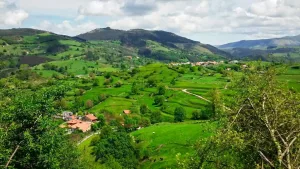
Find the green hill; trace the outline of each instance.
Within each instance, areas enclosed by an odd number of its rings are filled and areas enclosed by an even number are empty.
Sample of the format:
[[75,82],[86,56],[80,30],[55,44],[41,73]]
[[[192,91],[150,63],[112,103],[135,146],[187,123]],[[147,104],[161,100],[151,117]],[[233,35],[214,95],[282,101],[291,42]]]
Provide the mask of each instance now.
[[[115,40],[120,41],[122,46],[133,47],[138,49],[138,53],[139,55],[159,60],[168,61],[179,61],[183,59],[182,61],[190,61],[213,60],[217,60],[229,58],[231,57],[231,55],[214,47],[210,45],[203,44],[199,42],[188,39],[169,32],[163,31],[151,31],[140,29],[135,29],[126,31],[122,30],[118,30],[112,29],[108,27],[108,28],[95,29],[95,30],[76,36],[76,37],[90,41],[110,41]],[[161,46],[161,48],[168,48],[168,51],[164,50],[156,50],[147,44],[150,41],[155,42],[157,46]]]

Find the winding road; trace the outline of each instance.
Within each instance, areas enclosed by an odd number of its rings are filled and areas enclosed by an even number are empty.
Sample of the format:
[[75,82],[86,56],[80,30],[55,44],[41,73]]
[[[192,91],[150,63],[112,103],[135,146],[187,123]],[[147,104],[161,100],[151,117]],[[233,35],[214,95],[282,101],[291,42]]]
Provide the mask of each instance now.
[[[211,103],[211,101],[201,96],[187,91],[187,89],[182,89],[182,93],[183,92],[187,94],[192,95],[207,102]],[[224,107],[225,109],[231,111],[231,109],[225,106]]]

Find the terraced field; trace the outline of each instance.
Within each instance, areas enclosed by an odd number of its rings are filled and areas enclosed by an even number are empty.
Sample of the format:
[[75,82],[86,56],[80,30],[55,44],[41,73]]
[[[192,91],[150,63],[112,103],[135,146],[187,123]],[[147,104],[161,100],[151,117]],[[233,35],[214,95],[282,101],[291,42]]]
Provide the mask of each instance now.
[[214,132],[217,126],[217,123],[205,122],[195,122],[191,123],[182,123],[174,124],[164,123],[156,125],[133,132],[131,135],[134,136],[135,141],[138,142],[138,146],[143,150],[148,149],[149,158],[141,162],[142,168],[177,168],[176,155],[180,153],[183,157],[187,153],[193,153],[192,145],[201,138],[205,138],[211,136]]

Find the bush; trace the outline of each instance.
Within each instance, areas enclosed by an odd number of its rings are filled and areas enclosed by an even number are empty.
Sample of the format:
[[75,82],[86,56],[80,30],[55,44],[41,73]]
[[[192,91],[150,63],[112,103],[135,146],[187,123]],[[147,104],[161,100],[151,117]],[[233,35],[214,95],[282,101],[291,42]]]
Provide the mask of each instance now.
[[174,112],[174,122],[183,122],[185,118],[185,110],[181,107],[177,107]]
[[124,84],[120,81],[118,81],[115,85],[116,88],[118,88],[122,86]]
[[160,85],[158,88],[158,95],[164,95],[166,92],[166,87],[164,85]]
[[158,106],[162,106],[164,102],[165,98],[164,96],[156,96],[154,100],[154,104]]
[[162,122],[162,116],[160,111],[155,111],[151,113],[150,118],[151,123],[153,124],[157,123]]
[[87,100],[85,105],[87,109],[89,109],[93,107],[94,105],[92,100]]

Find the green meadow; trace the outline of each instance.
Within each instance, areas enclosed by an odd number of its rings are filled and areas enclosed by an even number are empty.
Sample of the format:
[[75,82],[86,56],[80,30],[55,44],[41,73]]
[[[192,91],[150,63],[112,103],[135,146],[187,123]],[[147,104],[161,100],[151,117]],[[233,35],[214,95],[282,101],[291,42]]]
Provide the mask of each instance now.
[[139,130],[130,134],[134,137],[134,140],[138,143],[138,147],[143,151],[148,151],[143,153],[149,154],[150,158],[145,160],[141,162],[141,168],[177,168],[176,155],[180,154],[184,157],[188,152],[189,154],[193,153],[193,144],[200,139],[207,138],[213,134],[218,124],[211,122],[200,122],[186,123],[179,123],[175,124],[165,123],[154,125],[150,127]]

